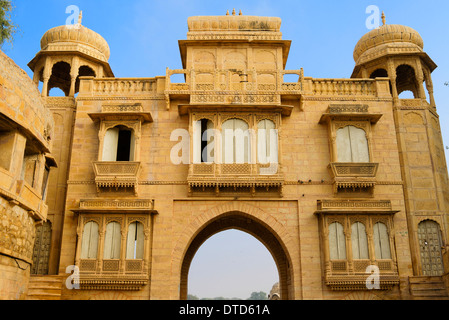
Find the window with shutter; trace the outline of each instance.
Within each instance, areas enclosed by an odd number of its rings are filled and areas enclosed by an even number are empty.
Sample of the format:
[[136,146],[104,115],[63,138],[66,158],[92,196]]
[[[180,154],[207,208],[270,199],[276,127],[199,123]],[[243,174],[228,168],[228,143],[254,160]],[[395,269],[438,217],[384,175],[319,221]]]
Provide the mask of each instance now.
[[344,228],[339,222],[334,222],[329,225],[329,244],[330,260],[342,260],[346,259],[346,247],[345,243]]
[[90,221],[85,224],[83,233],[81,250],[81,259],[97,259],[99,233],[98,232],[99,228],[97,223],[93,221]]
[[364,130],[353,126],[346,126],[346,127],[338,129],[336,138],[337,152],[338,162],[357,163],[370,162],[369,155],[368,141]]
[[143,251],[144,241],[144,237],[143,226],[141,222],[135,221],[129,225],[127,237],[126,259],[143,259],[144,249]]
[[251,159],[251,146],[250,139],[249,128],[248,124],[244,121],[240,119],[229,119],[222,124],[222,159],[223,163],[229,164],[238,163],[250,163]]
[[120,259],[120,247],[121,239],[120,224],[117,222],[111,222],[107,224],[106,230],[104,248],[104,259]]
[[193,163],[210,163],[214,162],[214,127],[213,122],[207,119],[202,119],[194,122],[193,127]]
[[352,224],[351,242],[352,240],[352,249],[353,259],[369,259],[368,246],[367,236],[365,227],[363,223],[359,222],[356,222]]
[[379,222],[373,225],[373,238],[375,251],[375,255],[376,259],[391,259],[390,243],[388,233],[387,226],[383,223]]
[[102,161],[134,161],[135,143],[135,138],[133,132],[125,127],[117,126],[118,127],[111,128],[106,131],[104,138],[103,148]]
[[258,123],[257,140],[258,138],[257,150],[258,162],[263,164],[268,163],[278,163],[278,137],[275,124],[272,120],[264,119]]

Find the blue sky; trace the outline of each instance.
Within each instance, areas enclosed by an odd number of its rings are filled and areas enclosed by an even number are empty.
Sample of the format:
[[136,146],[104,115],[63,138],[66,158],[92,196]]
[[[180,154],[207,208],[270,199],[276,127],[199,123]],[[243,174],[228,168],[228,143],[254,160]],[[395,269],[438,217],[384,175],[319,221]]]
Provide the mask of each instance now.
[[[141,0],[118,1],[114,0],[40,0],[15,0],[15,9],[12,19],[21,28],[12,46],[5,44],[2,50],[32,77],[27,64],[40,49],[40,39],[49,28],[65,24],[67,18],[66,9],[68,5],[77,5],[83,12],[83,25],[101,34],[109,44],[111,51],[110,66],[117,77],[151,77],[165,75],[166,66],[172,69],[181,67],[178,40],[186,38],[188,17],[198,15],[223,15],[234,8],[242,11],[244,15],[278,16],[282,19],[283,38],[292,42],[287,69],[304,68],[305,75],[320,78],[349,78],[354,67],[353,50],[358,40],[368,31],[365,22],[369,15],[365,9],[370,5],[375,5],[385,12],[388,24],[401,24],[409,26],[418,31],[424,40],[424,49],[438,66],[432,75],[437,106],[445,144],[449,146],[448,110],[449,86],[443,86],[449,79],[449,55],[448,26],[449,0],[427,0],[394,1],[374,0],[311,1],[253,0],[248,1],[164,0],[147,1]],[[201,247],[194,260],[191,267],[189,292],[200,297],[225,296],[248,297],[252,291],[262,290],[268,293],[277,277],[273,262],[268,252],[257,240],[240,232],[230,231],[212,237]],[[223,270],[216,273],[216,282],[208,278],[207,267],[216,268],[223,265]],[[239,269],[225,263],[235,261],[245,268]],[[234,253],[233,258],[222,259],[225,254]],[[248,267],[251,260],[257,268]],[[218,247],[222,256],[215,255]],[[249,280],[255,277],[259,280],[253,282]],[[210,287],[210,283],[218,284]],[[226,285],[234,289],[230,291]]]

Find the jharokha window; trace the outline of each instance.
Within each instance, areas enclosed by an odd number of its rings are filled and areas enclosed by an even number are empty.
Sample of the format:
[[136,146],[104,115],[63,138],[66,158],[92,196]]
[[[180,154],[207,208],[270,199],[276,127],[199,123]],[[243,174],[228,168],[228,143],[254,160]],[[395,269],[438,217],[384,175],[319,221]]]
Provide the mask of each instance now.
[[149,216],[144,214],[116,214],[112,215],[92,214],[82,214],[80,218],[76,264],[80,269],[81,286],[87,290],[93,286],[101,286],[107,283],[112,286],[110,289],[124,290],[132,277],[135,282],[130,290],[137,290],[148,281],[148,268],[149,232]]
[[366,162],[370,162],[369,149],[368,142],[365,130],[351,125],[350,125],[337,129],[336,138],[337,158],[337,162],[356,163]]
[[99,130],[98,135],[99,141],[97,161],[93,162],[96,184],[98,193],[106,192],[113,193],[120,192],[120,194],[127,193],[130,195],[137,195],[138,178],[141,166],[140,159],[140,145],[142,125],[153,121],[151,113],[145,111],[141,103],[121,103],[119,104],[103,104],[101,108],[101,112],[89,113],[89,117],[95,122],[99,122]]
[[102,161],[134,161],[135,153],[135,136],[133,130],[123,126],[116,126],[116,127],[108,129],[105,134],[103,148]]
[[[193,163],[213,163],[211,162],[230,164],[248,164],[254,162],[253,159],[257,159],[257,163],[278,163],[278,130],[274,121],[269,119],[263,119],[257,122],[257,124],[251,128],[247,121],[239,118],[232,118],[221,123],[221,129],[218,129],[211,120],[205,119],[196,120],[193,124]],[[257,145],[255,154],[252,153],[252,144]],[[216,156],[220,153],[221,157]]]
[[342,212],[337,214],[327,213],[323,210],[319,212],[320,222],[320,231],[323,250],[325,283],[334,289],[366,290],[366,279],[371,273],[366,271],[376,267],[380,274],[380,285],[382,289],[388,289],[398,283],[397,264],[394,252],[393,216],[389,214],[346,214]]
[[193,189],[202,190],[202,195],[211,190],[214,194],[250,192],[254,196],[257,190],[266,192],[270,192],[276,188],[278,193],[283,183],[281,171],[281,163],[278,137],[280,129],[281,113],[277,112],[262,114],[223,112],[203,112],[190,113],[191,123],[191,162],[188,179],[191,195]]
[[320,120],[320,124],[325,124],[328,128],[331,161],[329,165],[329,171],[333,179],[334,187],[334,193],[339,196],[358,197],[368,197],[372,196],[376,180],[378,164],[373,162],[372,143],[372,126],[378,122],[383,114],[374,114],[369,112],[367,105],[349,105],[330,105],[327,112],[323,114]]

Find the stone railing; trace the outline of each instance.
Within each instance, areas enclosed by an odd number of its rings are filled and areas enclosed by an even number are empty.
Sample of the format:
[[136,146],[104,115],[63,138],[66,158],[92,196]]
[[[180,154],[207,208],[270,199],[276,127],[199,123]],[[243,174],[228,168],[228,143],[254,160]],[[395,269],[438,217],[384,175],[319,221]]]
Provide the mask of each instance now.
[[284,182],[284,177],[281,171],[280,165],[276,164],[251,164],[247,163],[237,164],[229,164],[204,163],[200,164],[191,164],[189,170],[188,181],[189,189],[196,188],[203,190],[211,187],[217,194],[223,189],[230,188],[234,191],[238,189],[243,191],[248,190],[253,196],[258,188],[264,188],[268,191],[270,189],[276,189],[282,196],[282,189]]
[[329,274],[361,274],[365,274],[366,268],[371,265],[377,266],[380,271],[388,272],[392,272],[396,271],[395,264],[392,259],[388,259],[376,260],[372,261],[369,259],[359,259],[357,260],[331,260],[330,263]]
[[134,291],[141,290],[142,286],[146,285],[149,279],[145,265],[148,261],[141,259],[134,259],[130,260],[121,258],[122,259],[81,259],[77,261],[80,271],[79,277],[75,281],[74,285],[79,285],[82,290],[102,289],[103,290],[121,290]]
[[[246,72],[234,70],[195,70],[179,69],[173,70],[167,69],[166,80],[166,91],[169,93],[179,91],[216,91],[216,95],[226,91],[241,91],[257,93],[265,92],[296,91],[301,91],[301,85],[300,80],[302,76],[302,70],[278,70],[248,71]],[[196,76],[201,73],[208,73],[214,81],[205,83],[196,81]],[[185,74],[186,83],[171,83],[170,77],[176,74]],[[283,76],[287,74],[294,74],[298,76],[298,82],[283,82]],[[261,80],[261,75],[271,75],[272,81],[268,82]],[[236,82],[231,81],[232,76],[239,75],[240,81]]]
[[133,112],[143,112],[143,109],[142,104],[138,103],[134,104],[114,104],[108,105],[106,104],[102,105],[102,112],[105,113],[118,113],[122,112],[126,113]]
[[150,95],[155,93],[157,89],[157,78],[103,78],[85,77],[81,77],[79,98],[86,96],[102,96],[106,95],[111,96],[115,96]]
[[210,175],[218,177],[222,176],[235,175],[239,176],[244,175],[255,175],[253,176],[265,175],[278,176],[280,167],[278,164],[253,164],[249,163],[235,164],[202,163],[200,164],[191,164],[191,176],[200,175]]
[[42,99],[46,107],[50,108],[63,107],[74,107],[76,106],[76,102],[75,98],[71,97],[42,97]]
[[336,178],[343,177],[375,177],[377,172],[378,167],[378,163],[330,163],[330,167],[334,177]]
[[319,211],[343,211],[343,212],[363,210],[368,211],[374,210],[377,211],[381,210],[388,211],[392,211],[392,205],[390,200],[365,200],[361,201],[353,200],[336,199],[334,200],[318,200],[317,207]]
[[138,177],[139,171],[140,173],[141,163],[139,162],[111,162],[94,162],[93,164],[95,176],[95,181],[97,186],[97,190],[100,192],[102,188],[114,188],[118,190],[122,188],[130,188],[134,190],[134,193],[137,193]]
[[376,178],[378,167],[378,163],[329,163],[329,170],[333,179],[334,187],[334,192],[337,192],[341,189],[368,188],[372,193],[373,188],[376,184]]
[[94,162],[94,166],[96,175],[108,176],[116,178],[120,176],[126,176],[124,177],[132,176],[136,176],[140,167],[140,162],[125,162],[127,161],[119,162],[111,162]]
[[325,283],[334,290],[367,290],[367,279],[370,274],[367,271],[369,267],[377,267],[380,273],[379,281],[376,284],[380,290],[391,290],[392,287],[399,284],[399,276],[394,261],[390,259],[386,260],[375,260],[373,261],[368,259],[356,260],[351,260],[332,260],[326,263]]
[[376,80],[364,79],[310,79],[309,89],[313,95],[351,96],[377,96]]
[[400,105],[400,106],[405,107],[427,107],[431,105],[424,99],[399,99]]
[[148,199],[124,199],[120,200],[110,199],[93,199],[89,200],[80,200],[80,210],[89,210],[98,211],[109,210],[107,211],[116,210],[126,211],[139,210],[146,210],[150,211],[154,209],[154,200]]
[[[236,70],[191,70],[183,69],[173,70],[167,69],[166,80],[166,94],[199,94],[202,92],[207,95],[220,95],[229,92],[242,92],[245,94],[275,94],[279,95],[298,94],[304,94],[314,96],[354,96],[372,98],[379,97],[386,98],[391,97],[388,80],[380,79],[319,79],[308,77],[304,78],[303,70],[274,70],[250,71],[240,72]],[[206,83],[197,83],[196,78],[199,73],[205,73],[210,75],[211,81]],[[171,83],[170,77],[175,74],[184,74],[185,82],[179,83]],[[284,75],[294,74],[298,76],[298,82],[284,82]],[[271,75],[272,81],[267,83],[261,76]],[[240,82],[231,82],[232,77],[238,75],[240,79]],[[240,103],[247,103],[245,100]],[[220,104],[224,101],[218,101]],[[232,103],[234,101],[226,101]]]

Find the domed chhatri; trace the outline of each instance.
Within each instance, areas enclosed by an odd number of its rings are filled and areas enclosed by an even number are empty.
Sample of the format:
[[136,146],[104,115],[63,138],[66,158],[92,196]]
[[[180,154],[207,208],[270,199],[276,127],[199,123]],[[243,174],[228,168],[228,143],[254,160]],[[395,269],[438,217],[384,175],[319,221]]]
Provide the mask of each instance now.
[[77,24],[60,26],[50,29],[42,36],[40,44],[42,48],[29,63],[28,65],[34,73],[33,79],[36,84],[43,82],[42,96],[47,97],[51,89],[58,88],[62,90],[65,95],[73,97],[79,91],[80,77],[115,77],[108,62],[110,55],[110,49],[108,44],[102,36],[81,24],[82,18],[81,12]]
[[419,33],[411,27],[400,25],[391,25],[385,24],[385,19],[383,14],[383,19],[384,24],[380,27],[369,32],[360,39],[355,47],[353,56],[355,61],[357,64],[366,56],[373,54],[376,50],[380,50],[386,47],[402,47],[422,52],[424,47],[424,43]]
[[44,34],[41,40],[41,50],[46,51],[80,51],[86,54],[102,61],[107,62],[110,56],[110,49],[108,44],[104,38],[97,33],[82,25],[79,20],[79,23],[75,25],[65,25],[56,27],[49,30]]

